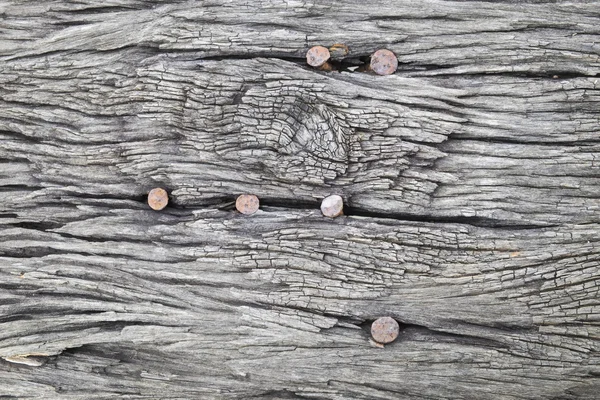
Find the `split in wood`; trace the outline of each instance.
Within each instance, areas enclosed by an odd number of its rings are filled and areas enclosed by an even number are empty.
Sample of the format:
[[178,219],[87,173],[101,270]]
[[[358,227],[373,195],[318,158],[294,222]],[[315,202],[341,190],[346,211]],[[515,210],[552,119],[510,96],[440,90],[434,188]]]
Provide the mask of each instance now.
[[[342,196],[337,195],[330,195],[323,199],[320,209],[323,215],[327,217],[334,218],[343,214],[343,209],[344,205]],[[260,207],[260,202],[257,196],[252,194],[242,194],[237,197],[235,205],[236,209],[241,213],[247,215],[254,214]],[[168,203],[168,194],[165,189],[159,188],[153,188],[148,195],[148,205],[154,210],[159,211],[165,208]]]
[[[340,60],[347,56],[349,52],[348,46],[341,44],[335,44],[329,49],[323,46],[315,46],[309,49],[306,54],[307,62],[309,65],[320,70],[325,71],[341,70],[341,66],[337,68],[334,67],[332,59]],[[391,75],[397,70],[398,64],[397,56],[391,51],[386,49],[380,49],[373,53],[370,58],[369,63],[358,68],[356,72],[373,72],[379,75]]]

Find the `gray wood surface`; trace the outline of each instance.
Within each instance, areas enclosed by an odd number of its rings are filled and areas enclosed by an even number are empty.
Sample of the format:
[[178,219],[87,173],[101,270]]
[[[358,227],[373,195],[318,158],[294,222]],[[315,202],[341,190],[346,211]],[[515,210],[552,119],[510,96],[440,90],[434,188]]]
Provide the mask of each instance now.
[[[264,1],[12,1],[0,3],[0,398],[71,399],[129,398],[143,399],[597,399],[600,392],[600,1],[489,1]],[[350,54],[338,62],[342,72],[320,72],[305,65],[304,54],[311,45],[348,44]],[[387,78],[354,71],[378,48],[392,49],[399,58],[399,72]],[[370,322],[382,315],[396,317],[402,330],[398,341],[381,348],[369,339]],[[332,192],[344,196],[346,216],[328,220],[318,212],[321,199]],[[233,202],[240,193],[254,193],[261,199],[262,209],[250,217],[234,212]],[[157,213],[144,204],[147,191],[159,185],[172,193],[169,208]]]

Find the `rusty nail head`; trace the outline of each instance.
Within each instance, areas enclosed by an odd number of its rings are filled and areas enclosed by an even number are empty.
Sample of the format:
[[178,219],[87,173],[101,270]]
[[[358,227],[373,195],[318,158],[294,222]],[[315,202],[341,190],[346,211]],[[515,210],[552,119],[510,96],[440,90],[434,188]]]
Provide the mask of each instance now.
[[242,194],[237,198],[236,203],[236,208],[240,213],[248,215],[255,213],[259,208],[259,200],[257,196],[249,194]]
[[398,64],[398,60],[395,54],[390,51],[385,49],[381,49],[372,54],[370,64],[370,69],[374,72],[379,75],[388,75],[393,74],[397,70]]
[[373,322],[371,328],[371,334],[374,340],[379,343],[385,344],[393,342],[397,338],[399,334],[399,325],[396,320],[390,317],[381,317]]
[[154,188],[149,192],[147,201],[150,207],[154,210],[158,211],[163,209],[167,206],[168,202],[168,194],[165,189],[159,188]]
[[323,199],[321,206],[321,210],[324,216],[335,218],[343,213],[343,200],[341,196],[337,195],[331,195]]
[[330,58],[330,53],[328,49],[322,46],[314,46],[308,50],[306,54],[307,62],[310,66],[315,67],[321,67],[325,65]]

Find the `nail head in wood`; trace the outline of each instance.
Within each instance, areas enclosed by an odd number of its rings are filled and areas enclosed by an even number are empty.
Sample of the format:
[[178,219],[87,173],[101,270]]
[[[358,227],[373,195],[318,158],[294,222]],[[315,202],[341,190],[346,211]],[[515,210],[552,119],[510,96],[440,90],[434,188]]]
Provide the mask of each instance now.
[[331,218],[335,218],[343,213],[343,200],[341,196],[337,195],[331,195],[322,200],[321,209],[323,215]]
[[254,195],[250,194],[242,194],[237,198],[236,203],[236,209],[241,213],[246,215],[250,215],[256,212],[259,208],[260,203],[258,197]]
[[308,50],[307,55],[306,53],[307,62],[310,66],[315,67],[321,67],[325,66],[330,58],[330,53],[328,49],[322,46],[314,46]]
[[381,317],[373,322],[371,328],[371,334],[374,340],[379,343],[384,344],[390,343],[394,341],[398,337],[399,333],[399,325],[396,320],[390,317]]
[[158,211],[163,209],[167,206],[168,202],[168,194],[166,190],[161,188],[154,188],[149,192],[147,201],[149,206],[154,210]]
[[397,70],[398,64],[398,60],[395,54],[390,51],[385,49],[381,49],[372,54],[370,64],[370,69],[374,72],[379,75],[388,75],[393,74]]

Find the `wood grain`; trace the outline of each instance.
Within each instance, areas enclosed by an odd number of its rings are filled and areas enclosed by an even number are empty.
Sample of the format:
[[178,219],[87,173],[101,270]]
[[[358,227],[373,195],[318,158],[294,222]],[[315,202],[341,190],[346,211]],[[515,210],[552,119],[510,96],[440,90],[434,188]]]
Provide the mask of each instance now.
[[[114,0],[107,2],[0,1],[0,397],[56,399],[130,398],[273,399],[595,399],[599,390],[600,172],[600,31],[598,1],[512,2],[382,1],[373,6],[350,0],[341,2],[141,1]],[[336,60],[339,72],[320,72],[305,65],[304,54],[311,45],[348,44],[349,56]],[[381,77],[356,71],[374,50],[385,47],[397,53],[400,68],[394,76]],[[400,339],[382,349],[369,340],[370,322],[385,314],[401,322]],[[320,199],[332,193],[343,195],[346,215],[332,220],[320,215]],[[258,195],[262,209],[250,217],[234,212],[235,198],[244,192]],[[165,187],[171,194],[169,206],[160,213],[148,209],[145,196],[152,187]]]

